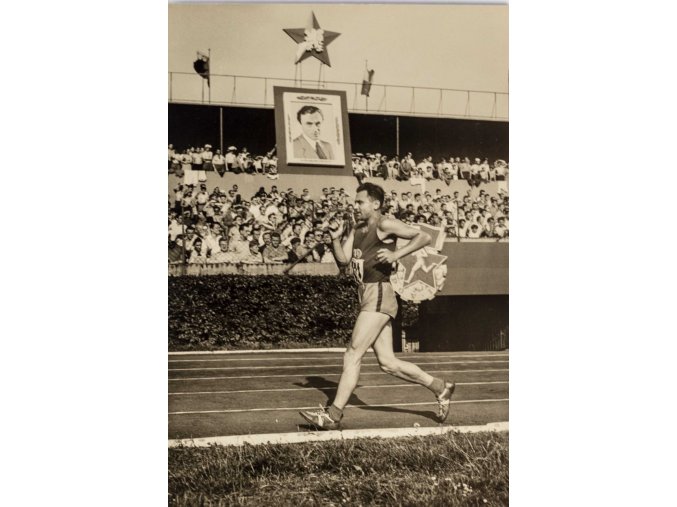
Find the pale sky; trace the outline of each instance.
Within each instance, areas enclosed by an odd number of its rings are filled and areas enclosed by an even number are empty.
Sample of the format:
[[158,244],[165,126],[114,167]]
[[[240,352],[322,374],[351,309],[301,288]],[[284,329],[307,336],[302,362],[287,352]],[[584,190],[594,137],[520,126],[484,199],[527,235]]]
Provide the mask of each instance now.
[[[366,59],[370,69],[375,69],[374,84],[386,84],[508,92],[508,7],[504,5],[292,4],[171,4],[169,8],[169,72],[193,72],[192,66],[197,50],[207,51],[211,47],[211,73],[216,74],[231,74],[294,79],[295,75],[294,61],[296,44],[282,29],[305,27],[313,11],[322,29],[342,33],[327,48],[332,63],[322,71],[324,81],[361,82]],[[320,61],[310,58],[300,64],[304,80],[318,80]],[[212,86],[212,94],[227,93]],[[180,89],[181,81],[174,81],[175,90]]]

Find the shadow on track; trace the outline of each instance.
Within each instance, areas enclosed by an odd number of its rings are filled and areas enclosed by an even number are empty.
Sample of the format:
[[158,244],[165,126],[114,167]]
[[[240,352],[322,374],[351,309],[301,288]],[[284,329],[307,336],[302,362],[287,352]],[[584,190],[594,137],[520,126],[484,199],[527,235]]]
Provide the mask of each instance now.
[[394,407],[382,407],[365,405],[360,407],[361,410],[378,411],[389,412],[394,413],[411,414],[419,416],[425,417],[435,422],[439,422],[437,416],[435,412],[429,411],[412,410]]
[[[315,388],[319,390],[328,397],[326,401],[328,403],[335,398],[338,386],[338,383],[333,381],[328,380],[323,377],[315,376],[307,376],[305,382],[298,382],[293,384],[300,387],[309,388]],[[367,406],[367,404],[357,397],[354,392],[349,399],[348,403],[352,405],[363,406]]]
[[[418,415],[429,419],[437,423],[438,421],[436,413],[432,411],[411,410],[402,408],[390,407],[385,407],[371,406],[359,399],[354,392],[349,399],[348,404],[358,407],[363,410],[379,411],[395,413]],[[326,405],[335,398],[338,383],[319,376],[307,376],[305,382],[298,382],[293,384],[300,387],[309,388],[315,388],[319,390],[327,396]]]

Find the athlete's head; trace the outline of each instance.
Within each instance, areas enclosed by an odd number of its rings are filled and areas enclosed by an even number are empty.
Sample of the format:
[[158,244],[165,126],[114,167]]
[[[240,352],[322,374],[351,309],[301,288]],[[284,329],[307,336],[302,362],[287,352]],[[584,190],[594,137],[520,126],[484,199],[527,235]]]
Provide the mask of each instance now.
[[358,186],[355,201],[357,209],[363,218],[368,218],[371,214],[380,210],[385,200],[385,196],[383,188],[372,183],[367,182]]

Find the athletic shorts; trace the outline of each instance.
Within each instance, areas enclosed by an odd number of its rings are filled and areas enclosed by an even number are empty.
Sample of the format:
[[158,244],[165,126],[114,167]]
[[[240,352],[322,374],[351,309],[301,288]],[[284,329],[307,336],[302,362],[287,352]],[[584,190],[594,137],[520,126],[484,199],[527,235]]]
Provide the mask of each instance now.
[[391,284],[387,282],[368,283],[360,284],[358,288],[358,296],[360,303],[360,310],[364,312],[375,312],[387,314],[393,319],[396,317],[398,308],[394,290]]

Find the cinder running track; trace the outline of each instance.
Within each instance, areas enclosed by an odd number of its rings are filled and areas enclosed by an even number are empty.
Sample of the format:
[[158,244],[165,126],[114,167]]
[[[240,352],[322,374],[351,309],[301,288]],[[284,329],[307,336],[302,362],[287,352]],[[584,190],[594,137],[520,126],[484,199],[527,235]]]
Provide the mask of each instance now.
[[[169,439],[180,439],[270,433],[283,433],[312,430],[297,412],[303,409],[315,408],[333,399],[342,368],[342,353],[309,351],[305,352],[284,353],[278,352],[247,354],[169,355]],[[445,425],[459,426],[508,421],[508,352],[442,352],[438,353],[401,353],[398,357],[415,363],[431,374],[455,381],[457,385],[450,414]],[[370,352],[364,357],[359,385],[344,412],[342,429],[397,428],[420,426],[440,426],[435,417],[436,404],[432,393],[426,388],[405,382],[380,371],[374,354]]]

